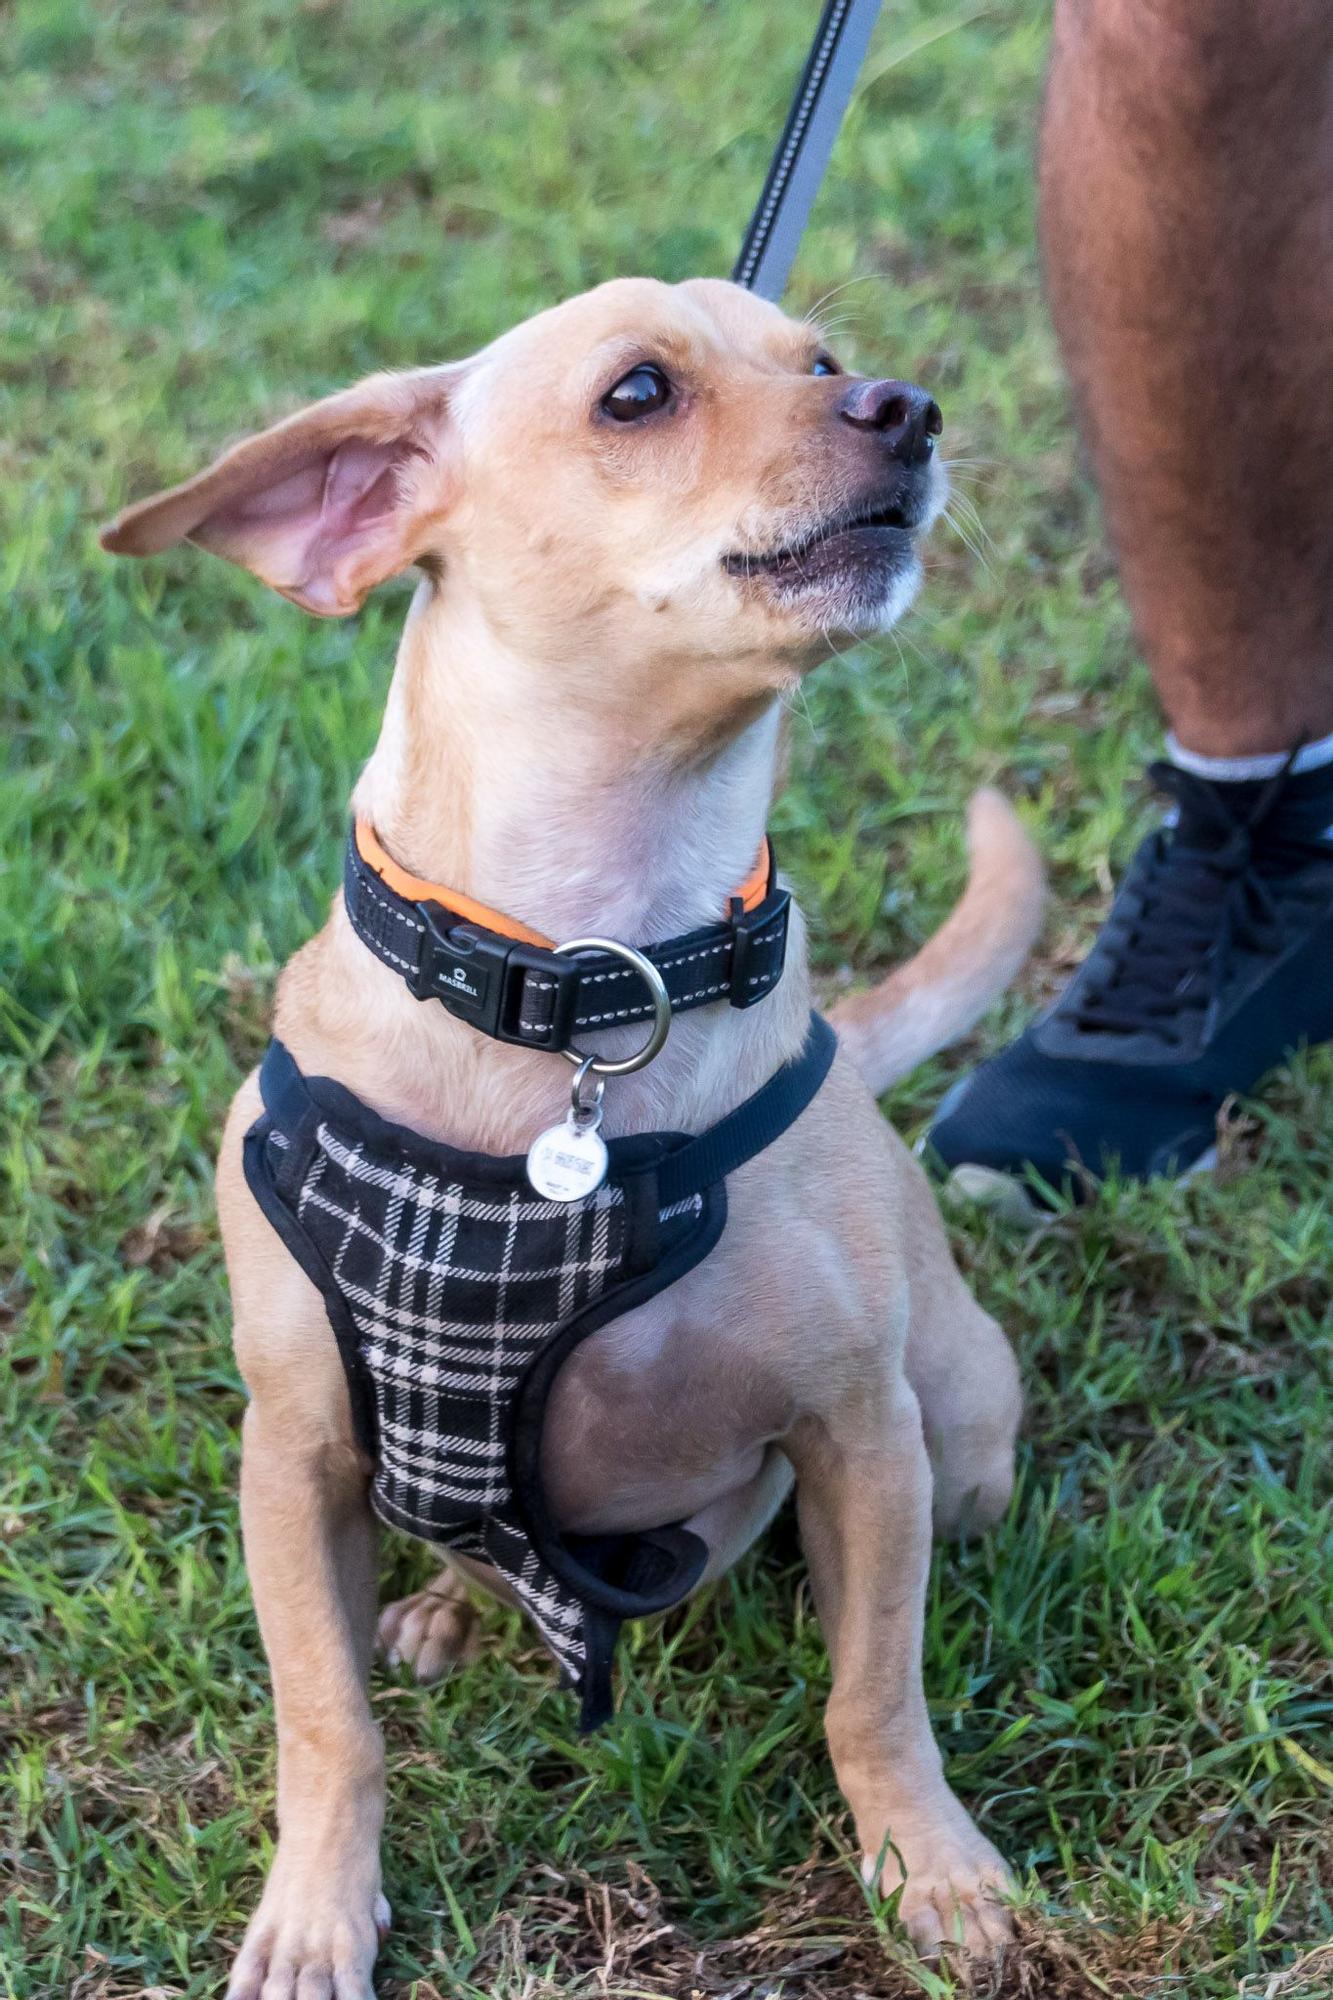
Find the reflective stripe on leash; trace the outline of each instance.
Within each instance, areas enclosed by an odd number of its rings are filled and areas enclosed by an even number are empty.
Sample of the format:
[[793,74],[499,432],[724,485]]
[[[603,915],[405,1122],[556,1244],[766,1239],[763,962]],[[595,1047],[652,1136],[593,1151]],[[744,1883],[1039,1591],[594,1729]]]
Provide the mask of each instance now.
[[824,10],[732,275],[732,281],[774,302],[780,299],[858,76],[880,8],[881,0],[827,0]]

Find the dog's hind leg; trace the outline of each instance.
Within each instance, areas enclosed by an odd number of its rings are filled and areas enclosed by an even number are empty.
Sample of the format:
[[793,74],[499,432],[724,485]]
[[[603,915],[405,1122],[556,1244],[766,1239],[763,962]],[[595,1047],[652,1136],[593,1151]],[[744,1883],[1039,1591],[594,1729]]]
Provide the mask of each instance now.
[[[439,1576],[417,1593],[388,1605],[379,1618],[378,1645],[390,1664],[410,1667],[418,1681],[429,1682],[476,1656],[478,1610],[464,1580],[513,1607],[517,1600],[493,1570],[466,1558],[451,1559]],[[726,1572],[763,1532],[792,1488],[793,1476],[789,1461],[777,1447],[769,1447],[755,1479],[707,1506],[683,1524],[704,1539],[710,1556],[697,1588],[701,1588]]]
[[699,1588],[726,1573],[764,1531],[791,1490],[794,1477],[789,1459],[777,1446],[769,1446],[759,1471],[751,1482],[722,1497],[687,1520],[684,1525],[700,1536],[710,1552]]
[[469,1663],[478,1651],[477,1608],[460,1573],[447,1563],[438,1576],[420,1591],[388,1605],[380,1615],[377,1636],[378,1647],[390,1666],[408,1666],[419,1683],[426,1684],[439,1680],[451,1667]]
[[922,1409],[923,1427],[932,1467],[933,1516],[936,1532],[943,1536],[964,1535],[990,1527],[1004,1515],[1013,1491],[1015,1439],[1023,1407],[1018,1372],[1011,1348],[999,1325],[975,1303],[960,1280],[949,1296],[934,1291],[918,1317],[915,1307],[905,1364]]
[[825,1717],[829,1746],[840,1785],[852,1809],[868,1877],[878,1874],[884,1894],[901,1888],[900,1917],[917,1948],[928,1955],[952,1939],[974,1954],[993,1952],[1012,1931],[1000,1895],[1009,1880],[1004,1863],[948,1787],[930,1726],[921,1677],[923,1605],[930,1544],[930,1473],[916,1400],[905,1381],[896,1384],[870,1385],[844,1408],[799,1422],[786,1443],[796,1469],[799,1512],[815,1597],[833,1665],[833,1686]]
[[922,1424],[933,1473],[933,1513],[936,1532],[947,1535],[984,1529],[1003,1516],[1013,1489],[1015,1441],[1023,1409],[1019,1370],[1011,1346],[998,1324],[979,1306],[956,1269],[934,1198],[917,1164],[904,1154],[902,1193],[907,1215],[902,1244],[909,1277],[910,1301],[905,1368],[921,1409]]

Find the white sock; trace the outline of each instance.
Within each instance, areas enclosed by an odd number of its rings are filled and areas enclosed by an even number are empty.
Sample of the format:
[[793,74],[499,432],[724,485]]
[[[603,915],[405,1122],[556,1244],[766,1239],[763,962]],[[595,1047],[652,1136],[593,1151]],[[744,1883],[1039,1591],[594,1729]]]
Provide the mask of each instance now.
[[[1223,758],[1206,757],[1186,749],[1172,733],[1168,733],[1165,746],[1171,762],[1193,775],[1218,782],[1234,782],[1266,779],[1277,775],[1286,763],[1288,753],[1267,753],[1249,757]],[[1293,775],[1333,765],[1333,733],[1321,739],[1303,746],[1290,765]],[[1174,809],[1165,816],[1165,824],[1174,825],[1179,814]],[[1333,842],[1333,824],[1319,837],[1323,840]]]
[[[1275,776],[1285,766],[1289,752],[1279,752],[1230,758],[1209,757],[1187,750],[1171,732],[1166,739],[1167,755],[1172,763],[1198,777],[1218,782],[1235,782],[1266,779]],[[1333,733],[1319,740],[1303,745],[1291,765],[1292,774],[1298,774],[1333,764]]]

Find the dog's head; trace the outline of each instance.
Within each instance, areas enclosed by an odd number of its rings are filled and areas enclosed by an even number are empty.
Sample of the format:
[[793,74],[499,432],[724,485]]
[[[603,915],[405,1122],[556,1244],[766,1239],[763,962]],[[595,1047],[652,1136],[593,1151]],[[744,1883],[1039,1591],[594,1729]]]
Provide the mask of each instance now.
[[460,364],[372,378],[239,445],[193,481],[128,509],[102,535],[110,551],[147,556],[185,538],[249,568],[282,594],[322,616],[352,613],[376,582],[417,563],[446,595],[467,596],[505,647],[546,663],[727,664],[759,693],[815,662],[838,638],[887,627],[909,603],[921,574],[916,544],[941,508],[945,479],[933,453],[940,411],[917,387],[845,375],[813,329],[724,281],[619,280],[534,317]]

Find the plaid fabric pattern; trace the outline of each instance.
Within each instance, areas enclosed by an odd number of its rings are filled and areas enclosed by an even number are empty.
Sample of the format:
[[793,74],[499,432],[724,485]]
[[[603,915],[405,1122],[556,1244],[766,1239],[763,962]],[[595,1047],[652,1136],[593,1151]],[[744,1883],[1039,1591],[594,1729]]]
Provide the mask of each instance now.
[[[511,1400],[530,1362],[572,1316],[595,1302],[625,1274],[626,1216],[624,1191],[613,1182],[571,1205],[543,1200],[522,1180],[466,1180],[447,1149],[422,1147],[421,1155],[385,1155],[323,1123],[291,1205],[297,1223],[322,1255],[355,1326],[358,1357],[372,1389],[378,1431],[372,1503],[386,1523],[491,1565],[508,1583],[571,1682],[581,1684],[586,1664],[583,1606],[533,1548],[515,1508],[507,1466]],[[684,1224],[702,1210],[697,1194],[662,1211],[662,1222]],[[282,1154],[291,1141],[272,1127],[265,1142]]]

